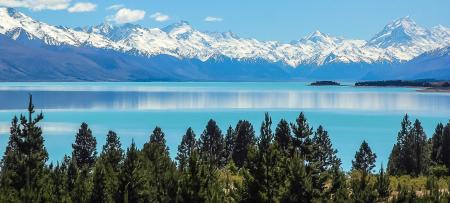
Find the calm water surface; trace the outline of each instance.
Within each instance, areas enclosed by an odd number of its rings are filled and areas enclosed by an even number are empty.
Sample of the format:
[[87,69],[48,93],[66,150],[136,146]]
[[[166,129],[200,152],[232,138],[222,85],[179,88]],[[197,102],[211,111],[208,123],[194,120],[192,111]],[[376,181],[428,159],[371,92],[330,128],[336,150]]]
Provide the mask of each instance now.
[[377,163],[386,165],[388,156],[396,138],[402,116],[406,113],[421,120],[427,135],[431,136],[437,122],[447,122],[450,117],[450,93],[420,93],[411,88],[359,88],[347,86],[312,87],[304,83],[0,83],[0,149],[2,153],[8,141],[9,124],[13,116],[25,112],[28,94],[33,94],[36,109],[41,109],[45,117],[42,123],[47,149],[50,155],[50,161],[62,160],[63,155],[71,153],[71,144],[74,140],[74,136],[81,122],[88,122],[97,138],[99,151],[104,143],[105,135],[110,128],[119,134],[124,147],[129,146],[133,138],[139,147],[148,140],[150,133],[156,125],[162,127],[165,132],[171,155],[175,156],[177,147],[185,130],[191,125],[199,137],[210,117],[215,119],[224,132],[229,125],[234,127],[239,119],[246,119],[252,122],[257,134],[265,111],[270,113],[274,121],[273,131],[277,123],[282,117],[294,122],[300,111],[304,111],[311,124],[315,127],[322,125],[329,131],[333,144],[342,160],[344,169],[348,170],[351,166],[351,161],[362,140],[367,140],[379,158]]

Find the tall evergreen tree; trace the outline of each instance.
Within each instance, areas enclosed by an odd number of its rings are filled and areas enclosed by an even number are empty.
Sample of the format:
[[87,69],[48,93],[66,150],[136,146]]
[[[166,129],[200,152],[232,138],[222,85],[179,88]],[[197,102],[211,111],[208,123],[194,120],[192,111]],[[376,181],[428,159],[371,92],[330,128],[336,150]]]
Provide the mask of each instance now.
[[358,170],[364,173],[370,174],[373,168],[375,167],[376,155],[377,154],[373,153],[367,142],[364,140],[361,145],[359,149],[360,150],[355,153],[355,158],[352,162],[352,170]]
[[217,168],[213,166],[206,161],[201,159],[199,153],[196,148],[189,157],[187,166],[186,170],[181,174],[180,178],[179,188],[177,194],[177,202],[218,202],[223,201],[223,191],[220,184],[219,179],[218,172]]
[[393,175],[398,175],[407,173],[408,174],[410,173],[412,168],[414,168],[413,164],[414,162],[413,157],[413,153],[411,145],[412,141],[411,134],[412,127],[411,122],[408,115],[406,114],[403,119],[401,123],[401,128],[397,136],[397,142],[394,146],[389,160],[388,167],[388,172]]
[[110,167],[116,171],[118,171],[120,164],[123,160],[124,152],[122,148],[120,140],[116,133],[112,131],[109,131],[106,137],[106,142],[103,146],[102,151],[100,157],[102,161],[103,162],[110,166]]
[[85,167],[82,167],[79,172],[76,180],[74,186],[74,188],[72,192],[72,202],[86,203],[90,201],[91,196],[92,192],[92,179],[91,174],[89,168]]
[[235,144],[232,154],[232,158],[237,167],[239,167],[239,168],[243,166],[247,160],[248,154],[250,147],[254,146],[256,142],[255,133],[252,125],[249,121],[245,120],[240,120],[237,125],[235,131],[236,135]]
[[324,127],[319,126],[314,134],[314,136],[312,139],[312,152],[308,168],[311,175],[314,196],[319,197],[324,194],[324,189],[326,181],[329,179],[330,173],[331,168],[335,165],[340,165],[340,160],[336,157],[337,151],[333,147],[327,131],[322,128]]
[[312,187],[311,182],[311,178],[308,174],[305,167],[304,162],[300,157],[299,153],[295,151],[290,163],[289,168],[288,183],[288,187],[286,192],[284,193],[282,202],[303,202],[305,203],[312,202],[313,198]]
[[183,135],[181,143],[178,147],[178,150],[176,159],[178,162],[178,167],[180,171],[181,171],[185,170],[188,164],[189,158],[194,150],[195,150],[196,146],[197,145],[194,131],[189,127],[186,132],[185,135]]
[[213,164],[219,167],[223,166],[224,162],[223,158],[224,150],[225,145],[223,136],[221,131],[217,124],[214,120],[210,119],[205,129],[201,135],[200,137],[199,144],[199,148],[202,155],[202,158],[206,158],[207,159]]
[[312,144],[311,137],[309,136],[313,135],[313,129],[312,127],[310,128],[306,118],[303,112],[301,112],[296,120],[296,124],[291,124],[292,131],[294,135],[292,139],[294,148],[295,150],[299,150],[304,158],[309,161],[311,157],[312,153]]
[[[97,160],[94,170],[93,185],[93,189],[99,191],[93,193],[93,197],[96,201],[100,201],[112,202],[119,188],[119,177],[120,169],[123,159],[124,154],[119,138],[115,132],[109,131],[106,137],[106,142],[103,146],[100,156],[99,160]],[[99,193],[103,191],[103,194]]]
[[341,170],[339,162],[335,162],[331,170],[331,178],[332,176],[331,182],[331,186],[327,192],[328,199],[334,202],[340,202],[344,203],[349,201],[349,196],[350,192],[348,188],[348,183],[347,185],[345,173]]
[[414,175],[419,175],[427,172],[428,166],[431,163],[430,158],[430,151],[427,139],[420,122],[417,118],[412,126],[408,116],[406,114],[401,123],[401,128],[398,134],[397,142],[392,151],[390,157],[388,165],[388,172],[393,175],[401,175],[405,174]]
[[400,158],[401,156],[400,146],[398,144],[394,144],[390,155],[389,156],[388,165],[387,170],[389,174],[402,174],[402,169],[400,164],[401,160]]
[[153,202],[169,202],[173,200],[176,196],[176,167],[175,163],[171,160],[169,155],[168,148],[166,145],[165,135],[159,127],[156,127],[153,132],[150,136],[150,141],[143,146],[142,152],[144,160],[145,171],[147,179],[147,188],[146,201]]
[[234,129],[230,126],[229,126],[226,133],[225,138],[225,144],[224,155],[225,163],[228,164],[232,159],[232,153],[234,148],[236,136]]
[[134,140],[131,145],[127,150],[125,159],[120,173],[120,179],[119,190],[118,195],[115,202],[122,202],[126,203],[130,202],[143,202],[144,198],[144,194],[145,182],[144,174],[142,172],[142,163],[139,157],[139,151],[136,147]]
[[277,126],[275,130],[275,140],[280,150],[286,155],[287,155],[290,153],[292,146],[291,132],[290,127],[288,123],[285,119],[281,119]]
[[80,127],[79,131],[76,135],[75,143],[71,145],[73,149],[72,156],[75,160],[78,167],[81,168],[85,167],[90,168],[94,165],[96,158],[96,143],[97,145],[96,139],[92,134],[91,130],[86,123],[83,122]]
[[66,184],[67,192],[72,196],[76,185],[76,181],[78,177],[78,173],[79,173],[78,169],[76,165],[76,161],[71,158],[67,157],[65,157],[65,164],[66,162],[68,167],[67,170],[67,175]]
[[442,143],[442,161],[449,171],[449,175],[450,173],[450,120],[444,128]]
[[429,155],[427,145],[427,139],[420,122],[418,119],[416,119],[413,126],[413,129],[410,131],[412,139],[413,153],[414,167],[412,170],[413,174],[417,175],[425,173],[430,163]]
[[444,131],[444,125],[441,123],[440,123],[436,126],[435,131],[432,137],[432,143],[431,160],[436,164],[443,164],[442,144]]
[[265,115],[265,119],[262,123],[261,128],[261,134],[258,143],[258,147],[255,156],[249,157],[249,163],[247,167],[249,171],[251,178],[246,179],[246,184],[248,188],[248,194],[250,194],[246,201],[257,202],[278,202],[281,200],[283,192],[285,180],[285,172],[282,168],[282,164],[283,162],[281,153],[278,150],[273,141],[273,134],[271,129],[272,121],[267,112]]
[[27,202],[42,201],[42,188],[44,183],[45,167],[45,163],[48,158],[48,154],[44,145],[44,140],[41,128],[37,125],[43,118],[43,114],[41,113],[34,117],[32,116],[35,112],[31,94],[30,94],[28,109],[28,117],[21,115],[20,117],[20,121],[14,116],[10,130],[10,138],[2,161],[1,172],[1,182],[2,190],[6,192],[11,193],[12,199],[20,198],[20,201]]
[[101,162],[97,162],[94,168],[92,192],[90,202],[95,203],[100,202],[98,203],[102,203],[113,202],[114,200],[111,194],[110,196],[107,186],[108,188],[107,172],[104,167],[104,166]]

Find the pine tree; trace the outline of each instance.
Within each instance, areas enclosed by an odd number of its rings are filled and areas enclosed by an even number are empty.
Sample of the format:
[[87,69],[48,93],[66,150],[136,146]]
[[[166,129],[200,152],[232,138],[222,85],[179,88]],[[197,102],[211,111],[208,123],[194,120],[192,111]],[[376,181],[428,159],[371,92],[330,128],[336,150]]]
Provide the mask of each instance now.
[[75,160],[78,167],[81,168],[85,167],[90,168],[94,165],[96,158],[96,140],[92,133],[87,124],[83,122],[80,127],[79,131],[76,135],[75,143],[71,145],[73,149],[72,156]]
[[385,174],[383,166],[382,164],[381,167],[377,180],[376,184],[377,190],[379,197],[384,198],[388,198],[390,195],[390,189],[389,187],[390,183],[389,176],[386,172]]
[[[124,152],[121,147],[121,143],[116,133],[112,131],[109,131],[106,137],[106,143],[102,146],[102,151],[99,158],[96,162],[94,170],[94,190],[97,187],[104,187],[98,189],[104,190],[104,196],[99,196],[98,199],[106,199],[106,202],[110,202],[114,200],[114,194],[116,194],[118,190],[119,184],[119,178],[120,168],[123,161]],[[96,193],[92,195],[97,195]]]
[[281,151],[286,155],[290,154],[290,153],[292,149],[292,145],[291,132],[290,127],[287,121],[283,119],[281,119],[276,128],[275,133],[275,140]]
[[72,202],[86,203],[90,201],[90,199],[92,192],[92,184],[91,186],[92,181],[90,172],[88,168],[86,167],[82,167],[84,168],[80,169],[79,173],[75,182],[73,191],[72,192]]
[[91,197],[90,202],[95,203],[101,203],[114,202],[113,195],[109,192],[113,192],[113,191],[108,190],[108,174],[102,162],[98,161],[95,166],[94,168],[93,181],[92,193]]
[[196,146],[197,145],[195,136],[196,136],[192,128],[188,128],[185,134],[186,135],[183,135],[181,143],[178,147],[178,151],[176,159],[178,162],[178,167],[180,171],[184,171],[186,168],[188,164],[189,158],[194,150],[195,150]]
[[49,202],[66,202],[70,201],[70,195],[66,186],[67,186],[67,173],[67,166],[65,162],[62,162],[62,164],[57,163],[56,167],[52,170],[51,174],[52,182],[54,187],[53,192],[54,198]]
[[436,164],[443,164],[442,144],[444,131],[444,127],[442,123],[440,123],[436,126],[435,131],[432,137],[432,143],[431,160]]
[[413,128],[410,133],[412,134],[411,136],[413,139],[413,143],[412,143],[414,155],[413,159],[414,161],[414,166],[415,166],[412,170],[414,175],[419,175],[425,173],[430,163],[428,150],[427,145],[427,139],[420,122],[417,118],[414,123]]
[[335,164],[340,165],[340,160],[336,157],[337,151],[333,147],[327,131],[322,128],[324,127],[319,126],[314,134],[314,136],[312,139],[312,152],[309,165],[308,170],[311,174],[312,181],[313,193],[315,197],[319,197],[323,195],[323,193],[326,181],[329,179],[329,171]]
[[41,201],[43,196],[41,188],[45,182],[45,163],[48,158],[48,154],[44,145],[44,140],[41,128],[37,125],[43,118],[43,114],[41,113],[34,117],[32,116],[35,112],[31,94],[30,94],[28,109],[28,118],[22,115],[20,117],[20,121],[15,117],[13,118],[10,133],[10,138],[2,162],[1,180],[0,183],[4,192],[10,193],[11,200],[18,200],[26,202]]
[[195,149],[189,158],[188,163],[189,161],[186,171],[183,172],[181,176],[179,185],[177,202],[219,202],[223,201],[223,191],[220,184],[218,174],[217,168],[212,165],[208,162],[200,158],[200,155],[197,149]]
[[112,131],[109,131],[106,137],[106,141],[105,145],[103,145],[102,151],[100,155],[101,160],[107,165],[109,165],[105,167],[110,167],[115,171],[113,172],[118,172],[119,167],[123,159],[124,153],[124,152],[121,145],[120,140],[116,133]]
[[450,173],[450,120],[447,124],[444,129],[442,143],[442,161],[449,171],[449,175]]
[[400,147],[398,144],[394,144],[391,153],[389,157],[387,170],[389,174],[402,174],[401,170],[403,170],[399,167],[401,167],[399,163],[401,162],[400,158],[401,154],[400,156],[401,150],[400,152]]
[[284,172],[281,165],[283,162],[281,153],[278,150],[273,141],[273,134],[271,128],[272,121],[267,112],[265,115],[265,119],[262,123],[261,128],[261,135],[258,143],[258,147],[255,156],[249,156],[249,163],[247,167],[251,178],[246,178],[246,183],[249,196],[247,201],[256,202],[277,202],[281,199],[283,191],[285,179]]
[[352,161],[352,170],[358,170],[362,172],[363,174],[365,173],[370,174],[373,168],[375,167],[376,155],[377,154],[373,153],[367,142],[364,140],[361,145],[359,151],[356,152],[355,156],[355,160]]
[[414,168],[414,156],[412,144],[413,140],[411,132],[412,128],[411,123],[407,114],[406,114],[403,119],[401,123],[401,128],[397,136],[397,142],[394,146],[389,160],[388,167],[388,172],[392,175],[410,174],[412,169]]
[[313,129],[312,127],[310,128],[306,118],[303,112],[302,111],[296,120],[296,124],[291,124],[292,131],[294,136],[292,138],[294,150],[299,150],[304,158],[309,161],[311,157],[312,151],[312,142],[310,137],[313,133]]
[[73,193],[74,189],[76,185],[76,181],[78,177],[78,173],[79,173],[78,169],[76,165],[76,161],[71,158],[67,157],[65,157],[65,162],[67,165],[68,166],[66,174],[67,178],[66,181],[66,185],[67,191],[71,196]]
[[150,136],[150,141],[144,145],[142,151],[145,167],[144,171],[146,175],[147,179],[147,186],[148,190],[146,196],[146,201],[153,202],[169,202],[176,197],[176,166],[174,162],[170,159],[168,148],[166,145],[165,135],[159,127],[156,127],[153,132]]
[[289,169],[288,181],[288,186],[287,190],[284,194],[282,202],[303,202],[305,203],[312,202],[313,196],[312,191],[311,178],[308,174],[305,167],[304,162],[300,157],[299,152],[295,152],[290,162]]
[[427,172],[429,163],[431,165],[430,155],[430,151],[428,142],[425,134],[421,125],[420,121],[416,119],[416,120],[412,126],[408,116],[409,115],[405,115],[401,124],[401,128],[398,134],[397,142],[392,151],[389,159],[388,168],[389,173],[393,175],[401,175],[405,174],[412,175],[419,175]]
[[244,120],[240,120],[237,125],[235,131],[236,135],[235,144],[232,155],[233,160],[237,167],[241,168],[245,163],[247,160],[248,154],[250,147],[254,146],[256,142],[255,133],[252,124],[248,121]]
[[225,144],[224,155],[225,164],[229,164],[232,159],[232,153],[234,148],[236,136],[234,129],[230,126],[229,127],[225,136]]
[[333,166],[331,170],[331,175],[332,177],[331,182],[331,186],[328,191],[328,199],[333,201],[334,202],[348,202],[350,192],[347,185],[345,173],[341,170],[339,161],[338,163],[337,161]]
[[217,124],[214,120],[210,119],[205,129],[201,135],[200,138],[199,143],[199,147],[202,157],[208,159],[210,162],[218,167],[220,167],[224,165],[223,155],[224,153],[224,149],[225,145],[223,136],[221,131]]
[[134,140],[131,145],[127,150],[125,159],[120,173],[120,179],[119,190],[117,198],[116,197],[116,202],[122,202],[126,203],[131,202],[143,202],[144,196],[145,180],[144,175],[141,170],[142,170],[142,163],[139,157],[139,151],[136,147]]

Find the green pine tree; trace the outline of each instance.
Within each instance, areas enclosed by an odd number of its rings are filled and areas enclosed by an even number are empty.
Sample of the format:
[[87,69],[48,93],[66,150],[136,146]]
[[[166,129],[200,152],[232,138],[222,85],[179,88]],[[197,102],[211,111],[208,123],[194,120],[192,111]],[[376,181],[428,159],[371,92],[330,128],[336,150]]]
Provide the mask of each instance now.
[[245,179],[246,183],[245,184],[248,188],[248,192],[249,196],[246,201],[257,202],[278,202],[281,200],[284,188],[285,178],[285,172],[282,167],[283,162],[281,153],[276,146],[274,142],[274,136],[271,129],[272,121],[267,112],[265,115],[265,119],[262,123],[261,128],[261,134],[258,143],[258,147],[255,156],[249,157],[249,163],[247,166],[251,178]]
[[225,146],[225,142],[221,131],[217,124],[214,120],[210,119],[207,124],[205,129],[200,137],[199,144],[199,149],[201,153],[202,157],[208,159],[210,162],[218,167],[223,167],[225,162],[223,159],[224,150]]
[[449,175],[450,173],[450,120],[444,128],[442,142],[442,163],[446,166],[449,171]]
[[373,153],[367,142],[364,140],[361,145],[359,151],[356,152],[355,156],[355,160],[352,161],[352,170],[358,170],[364,173],[370,174],[372,170],[375,166],[376,157],[377,157],[375,153]]
[[232,158],[237,167],[242,168],[247,161],[248,153],[250,148],[255,145],[256,141],[255,134],[252,124],[248,121],[244,120],[240,120],[237,125],[235,130],[236,136],[234,147],[232,154]]
[[301,154],[305,159],[309,161],[312,155],[312,141],[310,136],[313,135],[313,129],[312,127],[310,128],[306,118],[303,112],[301,112],[296,120],[296,124],[291,124],[292,131],[294,136],[293,135],[292,139],[294,150],[299,150]]
[[136,147],[134,140],[131,145],[127,150],[125,159],[121,169],[120,175],[119,188],[118,194],[116,198],[116,202],[124,202],[122,203],[134,202],[138,203],[140,202],[144,202],[145,178],[142,169],[142,162],[139,157],[139,151]]
[[169,202],[176,198],[176,192],[177,188],[176,181],[176,166],[174,162],[170,159],[168,148],[166,145],[165,135],[159,127],[156,127],[153,132],[150,136],[150,141],[143,146],[142,152],[144,163],[144,172],[147,179],[147,188],[146,201],[153,202]]
[[0,183],[2,187],[1,192],[7,196],[5,200],[28,202],[43,201],[44,196],[42,188],[43,188],[46,180],[45,174],[47,173],[45,163],[48,158],[48,154],[44,145],[44,139],[42,135],[42,131],[38,124],[43,118],[43,114],[41,113],[34,117],[33,115],[35,112],[31,94],[30,94],[28,109],[28,117],[21,115],[20,118],[14,117],[12,121],[12,125],[10,131],[10,138],[2,161]]
[[96,153],[96,140],[87,124],[83,122],[80,127],[79,131],[76,135],[75,143],[72,144],[73,152],[72,151],[72,156],[75,160],[77,165],[80,169],[84,167],[90,168],[95,164],[97,151]]
[[337,150],[333,149],[331,141],[326,130],[324,130],[322,126],[319,126],[314,134],[314,136],[312,139],[312,144],[311,148],[312,153],[310,156],[310,163],[307,168],[311,175],[312,181],[313,193],[316,199],[324,195],[325,185],[326,181],[330,179],[331,168],[335,165],[340,165],[340,161],[337,157]]
[[294,152],[294,154],[290,162],[289,167],[288,184],[287,191],[284,193],[282,202],[303,202],[305,203],[312,202],[313,198],[313,195],[311,181],[311,176],[307,173],[306,168],[304,164],[304,160],[302,160],[300,155],[298,152]]
[[230,125],[227,130],[227,132],[225,136],[225,145],[224,154],[223,156],[226,164],[230,163],[232,159],[232,154],[235,144],[236,135],[234,130]]
[[292,146],[291,131],[290,127],[287,121],[283,119],[281,119],[277,126],[275,130],[275,140],[277,144],[277,146],[279,146],[280,151],[284,153],[284,155],[288,156],[292,150]]
[[188,128],[185,134],[182,138],[181,144],[178,146],[178,150],[176,159],[178,162],[178,167],[180,171],[184,171],[187,167],[190,155],[195,149],[197,144],[195,136],[196,136],[192,128]]
[[108,190],[108,177],[108,173],[104,166],[102,162],[98,161],[97,162],[94,168],[92,192],[90,202],[95,203],[105,203],[114,202],[114,198],[112,193],[113,191]]

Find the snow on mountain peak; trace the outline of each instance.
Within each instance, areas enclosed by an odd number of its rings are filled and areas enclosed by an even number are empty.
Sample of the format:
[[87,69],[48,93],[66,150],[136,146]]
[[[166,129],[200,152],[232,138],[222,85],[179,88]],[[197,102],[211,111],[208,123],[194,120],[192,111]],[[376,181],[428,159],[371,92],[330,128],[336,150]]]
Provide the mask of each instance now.
[[425,52],[444,46],[450,46],[450,29],[443,26],[438,26],[428,30],[419,26],[409,17],[398,19],[388,24],[368,42],[361,40],[349,40],[332,36],[316,31],[301,39],[290,43],[282,43],[274,41],[259,41],[255,39],[241,38],[231,32],[220,33],[216,32],[202,32],[195,29],[186,21],[181,21],[165,27],[161,29],[157,28],[146,28],[133,24],[115,25],[108,22],[94,26],[74,29],[49,25],[35,20],[13,9],[0,8],[0,33],[13,39],[24,38],[42,40],[45,44],[56,45],[88,46],[97,48],[108,49],[151,57],[160,54],[169,55],[180,58],[194,58],[204,61],[213,58],[227,57],[238,60],[265,60],[269,62],[282,62],[291,66],[296,67],[302,64],[310,64],[321,65],[329,63],[349,63],[354,62],[375,63],[380,62],[407,61]]

